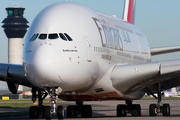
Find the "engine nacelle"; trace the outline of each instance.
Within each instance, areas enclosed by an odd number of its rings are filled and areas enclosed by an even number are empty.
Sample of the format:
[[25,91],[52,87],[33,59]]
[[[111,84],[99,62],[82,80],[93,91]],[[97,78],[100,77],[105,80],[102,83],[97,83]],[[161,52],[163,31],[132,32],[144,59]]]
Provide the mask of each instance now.
[[[144,84],[145,82],[148,83],[151,79],[151,78],[159,73],[159,64],[157,63],[142,64],[144,63],[140,64],[134,65],[124,65],[120,66],[120,65],[115,66],[112,72],[110,77],[112,81],[114,88],[115,88],[119,91],[124,94],[131,92],[132,92],[132,90],[137,88],[137,87],[141,85],[146,85]],[[144,82],[143,83],[143,84],[140,83]]]
[[19,84],[15,84],[12,80],[7,80],[9,79],[6,80],[8,87],[8,89],[12,92],[10,93],[16,94],[18,90]]

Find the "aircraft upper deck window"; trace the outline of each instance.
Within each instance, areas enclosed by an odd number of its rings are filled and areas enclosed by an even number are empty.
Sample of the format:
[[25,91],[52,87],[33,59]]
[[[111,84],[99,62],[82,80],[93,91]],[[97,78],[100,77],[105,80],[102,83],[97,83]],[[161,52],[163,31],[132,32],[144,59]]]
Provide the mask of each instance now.
[[40,34],[38,38],[41,39],[46,39],[47,38],[47,34]]
[[48,38],[51,39],[57,39],[58,38],[58,34],[54,33],[55,34],[49,34]]
[[61,38],[62,39],[66,41],[67,41],[67,38],[63,35],[65,34],[59,33],[59,35]]
[[72,38],[66,33],[63,34],[68,38],[69,41],[72,41]]

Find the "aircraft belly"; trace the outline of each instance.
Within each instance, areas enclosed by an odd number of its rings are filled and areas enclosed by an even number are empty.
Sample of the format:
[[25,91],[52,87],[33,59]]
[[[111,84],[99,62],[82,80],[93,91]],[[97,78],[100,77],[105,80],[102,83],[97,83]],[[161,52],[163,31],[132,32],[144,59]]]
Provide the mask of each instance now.
[[92,94],[91,92],[79,93],[64,93],[58,94],[58,97],[63,100],[70,101],[77,101],[75,100],[84,101],[94,101],[109,100],[132,100],[141,99],[144,95],[144,91],[137,91],[131,94],[127,95],[120,95],[118,91],[110,91],[112,92],[96,93]]
[[123,94],[123,98],[129,100],[136,100],[140,99],[144,96],[145,92],[142,90],[138,91],[134,91],[133,93],[129,94]]
[[57,96],[61,99],[69,101],[73,100],[74,102],[74,100],[87,101],[91,101],[106,100],[122,100],[124,99],[120,96],[114,91],[112,92],[104,93],[94,94],[88,93],[88,92],[84,94],[60,94]]

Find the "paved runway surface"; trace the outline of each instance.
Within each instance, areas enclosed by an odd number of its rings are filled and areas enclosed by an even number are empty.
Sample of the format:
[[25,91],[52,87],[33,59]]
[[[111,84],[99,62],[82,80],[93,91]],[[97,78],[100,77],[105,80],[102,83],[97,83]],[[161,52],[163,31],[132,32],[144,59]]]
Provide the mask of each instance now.
[[[126,102],[122,101],[113,101],[91,102],[84,102],[84,104],[87,104],[92,105],[93,113],[93,118],[82,118],[79,116],[77,117],[80,117],[73,120],[79,119],[84,120],[117,120],[119,119],[124,120],[122,119],[131,120],[158,120],[179,120],[180,118],[180,100],[171,100],[161,101],[164,103],[169,103],[171,108],[171,116],[167,117],[163,117],[162,114],[160,114],[156,117],[149,117],[149,104],[156,103],[156,101],[154,100],[137,100],[132,102],[135,104],[141,104],[142,112],[142,116],[140,117],[131,117],[131,115],[129,114],[125,117],[120,118],[116,117],[116,108],[117,104],[123,104]],[[5,111],[20,111],[20,112],[30,110],[27,108],[0,108],[0,112]],[[27,114],[26,116],[10,117],[1,117],[0,119],[29,119],[29,117]],[[67,105],[72,105],[76,103],[74,102],[67,102],[61,101],[63,102],[58,102],[59,105],[63,105],[65,109],[65,114]],[[53,116],[53,119],[56,119],[56,116]],[[68,120],[65,115],[65,117],[64,119]],[[42,118],[40,115],[40,119]]]

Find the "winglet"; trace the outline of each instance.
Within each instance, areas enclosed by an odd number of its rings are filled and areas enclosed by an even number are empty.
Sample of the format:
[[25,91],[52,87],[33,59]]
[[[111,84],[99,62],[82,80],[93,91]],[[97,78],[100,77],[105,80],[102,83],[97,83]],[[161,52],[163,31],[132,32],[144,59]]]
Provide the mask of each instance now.
[[134,17],[135,9],[134,11],[135,7],[135,0],[125,0],[124,11],[123,16],[123,20],[129,23],[134,24]]

